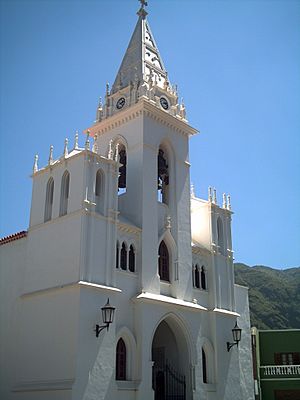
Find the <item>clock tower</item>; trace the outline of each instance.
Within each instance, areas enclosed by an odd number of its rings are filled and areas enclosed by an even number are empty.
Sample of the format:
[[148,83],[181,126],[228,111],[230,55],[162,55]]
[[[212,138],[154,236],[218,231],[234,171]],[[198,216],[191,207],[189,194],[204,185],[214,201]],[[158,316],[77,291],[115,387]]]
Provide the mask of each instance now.
[[[139,290],[155,294],[163,294],[186,300],[192,300],[192,281],[190,272],[192,263],[190,217],[190,190],[189,137],[197,133],[196,129],[188,125],[184,103],[179,104],[177,86],[170,83],[168,75],[146,17],[147,13],[142,2],[142,6],[138,12],[138,20],[112,88],[107,85],[104,105],[98,106],[96,123],[88,129],[90,135],[94,137],[99,153],[105,157],[111,156],[119,161],[118,204],[118,219],[125,219],[141,230],[139,253]],[[161,279],[157,266],[158,249],[162,240],[166,246],[171,261],[167,279]]]

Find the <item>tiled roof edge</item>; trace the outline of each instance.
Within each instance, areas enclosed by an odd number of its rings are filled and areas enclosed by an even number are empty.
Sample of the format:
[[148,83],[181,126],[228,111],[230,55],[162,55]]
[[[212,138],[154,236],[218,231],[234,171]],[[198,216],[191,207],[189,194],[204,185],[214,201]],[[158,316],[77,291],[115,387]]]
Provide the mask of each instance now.
[[28,232],[26,231],[23,231],[4,237],[0,239],[0,246],[22,238],[27,237]]

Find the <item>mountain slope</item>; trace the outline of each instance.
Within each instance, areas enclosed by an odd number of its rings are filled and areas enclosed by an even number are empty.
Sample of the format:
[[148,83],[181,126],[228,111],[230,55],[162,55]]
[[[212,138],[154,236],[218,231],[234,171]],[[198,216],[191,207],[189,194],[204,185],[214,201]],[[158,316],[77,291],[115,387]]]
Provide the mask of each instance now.
[[250,267],[244,264],[237,263],[234,265],[235,271],[235,283],[249,287],[249,298],[251,325],[261,329],[281,329],[296,328],[300,329],[300,268],[294,268],[283,270],[276,270],[269,267],[259,266]]

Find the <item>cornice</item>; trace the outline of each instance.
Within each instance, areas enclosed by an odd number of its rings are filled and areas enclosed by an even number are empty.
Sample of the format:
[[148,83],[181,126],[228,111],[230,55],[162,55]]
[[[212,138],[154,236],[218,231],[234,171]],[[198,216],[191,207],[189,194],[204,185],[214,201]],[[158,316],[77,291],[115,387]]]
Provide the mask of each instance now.
[[205,255],[212,254],[212,252],[208,249],[201,247],[198,246],[194,244],[192,246],[192,253],[198,255]]
[[191,136],[197,134],[199,131],[192,127],[185,122],[173,116],[162,110],[153,104],[145,98],[141,98],[135,105],[131,106],[96,124],[89,128],[90,134],[92,137],[96,134],[99,136],[104,134],[141,116],[146,116],[151,118],[181,134],[187,136]]
[[139,228],[138,227],[126,224],[119,221],[118,220],[117,225],[118,229],[123,232],[127,233],[140,234],[140,232],[143,231]]
[[88,156],[92,158],[96,158],[98,162],[99,161],[109,164],[115,164],[115,161],[107,158],[91,150],[89,150],[81,149],[81,151],[75,154],[71,154],[67,157],[61,157],[58,159],[53,161],[53,163],[41,168],[30,176],[34,177],[44,173],[47,171],[50,171],[50,173],[56,168],[60,167],[63,165],[67,165],[69,161],[79,157],[84,157]]

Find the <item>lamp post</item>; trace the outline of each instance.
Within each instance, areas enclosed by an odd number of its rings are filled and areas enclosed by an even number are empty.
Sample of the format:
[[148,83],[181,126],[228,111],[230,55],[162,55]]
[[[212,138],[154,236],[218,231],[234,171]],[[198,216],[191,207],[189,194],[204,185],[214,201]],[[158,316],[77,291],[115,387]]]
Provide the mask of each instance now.
[[101,326],[97,324],[95,329],[96,337],[98,337],[101,331],[106,328],[109,330],[109,326],[113,321],[115,309],[115,307],[111,306],[108,299],[106,305],[101,308],[102,312],[102,317],[104,325]]
[[232,328],[232,332],[234,343],[227,342],[227,351],[229,352],[231,348],[235,345],[237,345],[237,347],[241,339],[241,335],[242,329],[238,327],[237,322],[236,323],[233,329]]

